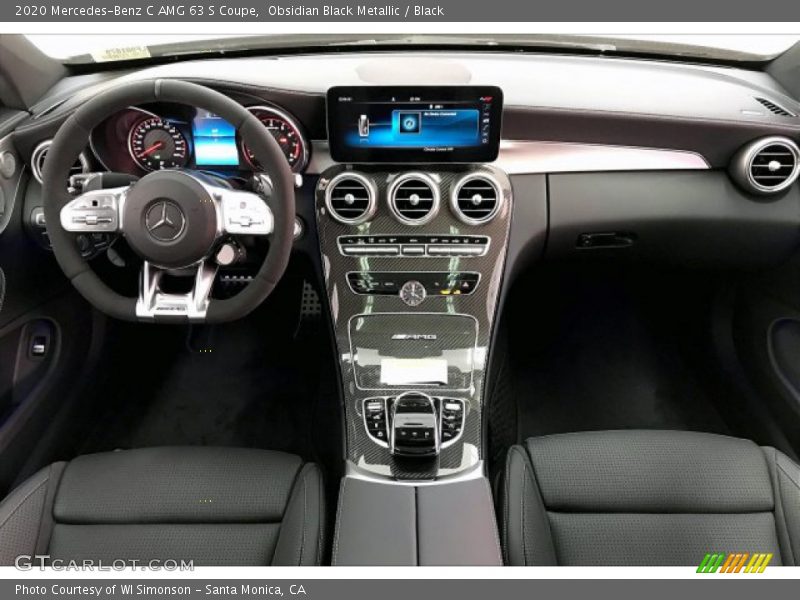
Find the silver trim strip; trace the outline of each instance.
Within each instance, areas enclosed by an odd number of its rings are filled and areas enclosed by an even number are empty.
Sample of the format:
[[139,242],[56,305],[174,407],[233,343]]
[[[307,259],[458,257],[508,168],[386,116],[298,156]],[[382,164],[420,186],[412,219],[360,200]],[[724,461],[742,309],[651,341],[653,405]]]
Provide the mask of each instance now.
[[[710,169],[710,165],[702,155],[691,151],[651,148],[563,142],[502,140],[498,158],[493,164],[510,175],[554,173],[618,171],[703,170]],[[324,140],[314,140],[312,156],[306,172],[310,174],[319,174],[336,163],[330,157],[328,142]]]
[[687,151],[650,148],[539,141],[502,141],[498,159],[495,164],[509,174],[525,174],[600,171],[680,170],[710,169],[708,162],[699,154]]

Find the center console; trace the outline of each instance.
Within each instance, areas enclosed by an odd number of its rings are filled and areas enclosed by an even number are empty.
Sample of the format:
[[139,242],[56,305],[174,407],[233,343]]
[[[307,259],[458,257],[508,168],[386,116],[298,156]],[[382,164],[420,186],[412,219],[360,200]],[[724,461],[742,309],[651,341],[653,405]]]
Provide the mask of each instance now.
[[[509,234],[512,194],[508,175],[491,165],[499,151],[502,92],[497,87],[337,87],[328,92],[328,127],[331,156],[336,163],[321,174],[316,191],[316,212],[326,289],[338,349],[345,406],[347,474],[342,484],[337,522],[335,564],[500,564],[491,492],[483,470],[482,443],[484,388],[490,343]],[[378,551],[363,536],[377,535],[394,541]]]
[[441,481],[480,469],[483,391],[488,352],[507,243],[512,197],[508,176],[491,165],[499,149],[502,91],[491,86],[423,87],[335,87],[328,92],[328,125],[331,156],[338,163],[321,174],[316,192],[316,209],[328,301],[332,312],[344,390],[349,469],[362,475],[394,481]]

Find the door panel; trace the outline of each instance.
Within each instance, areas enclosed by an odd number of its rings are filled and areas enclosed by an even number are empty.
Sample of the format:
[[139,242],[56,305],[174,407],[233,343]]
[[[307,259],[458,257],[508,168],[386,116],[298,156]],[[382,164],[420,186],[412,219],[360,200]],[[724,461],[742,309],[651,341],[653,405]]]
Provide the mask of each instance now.
[[29,184],[37,185],[14,146],[13,134],[8,132],[18,119],[18,113],[12,113],[10,120],[0,121],[0,154],[0,498],[22,471],[38,467],[36,460],[45,461],[50,453],[41,442],[80,388],[78,384],[92,367],[90,358],[92,345],[97,344],[98,318],[92,309],[74,290],[59,268],[52,253],[36,244],[24,228],[23,199]]
[[771,411],[784,434],[795,449],[800,452],[800,375],[800,255],[796,255],[784,265],[767,273],[750,277],[740,287],[735,307],[733,327],[738,355],[761,400],[767,409]]

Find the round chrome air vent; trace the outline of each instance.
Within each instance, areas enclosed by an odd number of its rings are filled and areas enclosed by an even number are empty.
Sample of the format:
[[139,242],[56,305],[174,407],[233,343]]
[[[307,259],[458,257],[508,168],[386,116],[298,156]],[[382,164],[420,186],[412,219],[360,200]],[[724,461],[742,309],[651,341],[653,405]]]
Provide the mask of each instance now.
[[388,200],[390,209],[396,218],[404,224],[413,225],[422,225],[432,220],[438,212],[440,203],[440,195],[437,182],[429,175],[421,173],[407,173],[397,177],[391,184],[388,191]]
[[777,193],[786,189],[795,183],[800,173],[800,149],[794,141],[788,138],[776,136],[759,139],[750,143],[741,149],[734,158],[731,167],[731,173],[734,179],[746,190],[763,195]]
[[454,185],[451,196],[451,209],[462,222],[472,225],[484,224],[492,220],[499,212],[503,198],[501,187],[493,178],[485,174],[470,174],[462,178]]
[[373,216],[376,210],[377,190],[373,181],[360,173],[348,172],[342,172],[334,177],[328,184],[325,194],[325,200],[327,208],[331,216],[338,221],[345,224],[357,225],[365,222]]
[[[41,184],[43,180],[43,171],[47,152],[52,143],[52,140],[46,140],[38,145],[34,150],[31,157],[31,168],[34,178]],[[80,173],[85,173],[89,171],[89,166],[88,161],[84,153],[80,153],[78,160],[70,170],[70,175],[74,175]]]

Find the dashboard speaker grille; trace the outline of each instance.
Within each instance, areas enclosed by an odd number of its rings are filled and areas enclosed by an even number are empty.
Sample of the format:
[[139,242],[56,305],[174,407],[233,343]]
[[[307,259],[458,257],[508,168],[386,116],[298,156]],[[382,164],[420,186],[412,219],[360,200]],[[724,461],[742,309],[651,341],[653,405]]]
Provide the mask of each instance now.
[[776,191],[785,187],[797,178],[798,164],[797,148],[778,142],[767,145],[754,154],[749,166],[750,176],[755,183],[766,191]]
[[437,184],[427,176],[419,174],[409,174],[398,179],[391,188],[389,199],[392,210],[398,219],[409,224],[422,224],[430,221],[437,212],[439,201]]
[[488,222],[496,215],[500,204],[500,195],[498,186],[488,178],[481,176],[473,176],[462,180],[457,186],[454,194],[453,207],[459,217],[466,222],[473,224],[479,224]]
[[328,188],[326,198],[330,213],[335,219],[343,223],[356,224],[364,222],[371,217],[374,212],[376,197],[374,186],[365,177],[355,174],[343,174],[332,180]]
[[755,99],[773,113],[780,116],[792,117],[796,117],[796,115],[786,109],[775,103],[767,99],[759,97],[756,97]]
[[[48,140],[38,145],[34,150],[31,159],[31,167],[34,178],[41,184],[43,181],[43,172],[46,158],[49,148],[53,140]],[[70,176],[81,173],[85,173],[89,171],[89,166],[85,156],[82,153],[79,158],[70,170]]]

